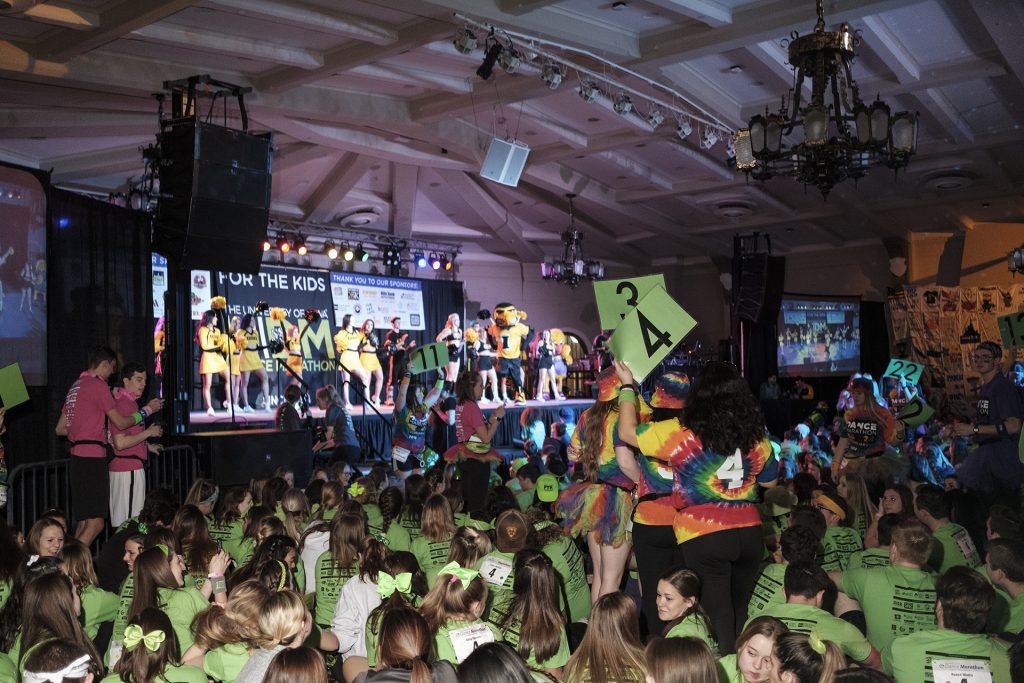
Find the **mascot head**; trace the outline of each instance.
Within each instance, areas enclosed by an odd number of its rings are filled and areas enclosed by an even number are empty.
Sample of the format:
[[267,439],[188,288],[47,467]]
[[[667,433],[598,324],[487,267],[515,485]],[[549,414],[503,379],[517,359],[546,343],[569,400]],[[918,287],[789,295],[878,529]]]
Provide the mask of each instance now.
[[510,327],[515,324],[526,318],[525,312],[519,311],[513,304],[507,303],[500,303],[495,308],[493,312],[493,318],[496,324],[500,327]]

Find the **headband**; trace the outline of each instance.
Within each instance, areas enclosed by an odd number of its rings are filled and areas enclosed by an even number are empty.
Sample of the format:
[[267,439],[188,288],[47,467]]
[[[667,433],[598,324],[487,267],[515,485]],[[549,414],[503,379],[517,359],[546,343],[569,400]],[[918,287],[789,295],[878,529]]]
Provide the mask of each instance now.
[[280,592],[284,589],[287,578],[287,568],[285,564],[280,560],[275,560],[279,566],[281,570],[281,575],[279,579],[278,586],[277,590]]
[[170,554],[170,550],[166,544],[160,543],[153,547],[158,548],[165,554],[165,556],[169,557],[171,553]]
[[213,504],[217,500],[219,493],[219,487],[215,486],[212,494],[207,498],[200,501],[199,504]]
[[808,636],[808,641],[811,649],[819,655],[824,656],[826,652],[826,645],[816,630],[812,630]]
[[141,642],[145,647],[149,652],[156,652],[165,641],[166,635],[163,630],[156,629],[144,634],[142,627],[136,624],[130,624],[125,628],[123,644],[126,651],[130,651],[136,648]]
[[842,507],[835,501],[827,495],[816,491],[813,499],[823,505],[837,516],[838,516],[840,520],[845,520],[846,514]]
[[354,497],[360,496],[366,493],[365,487],[360,482],[356,481],[349,486],[347,490],[350,495]]
[[411,588],[412,574],[409,572],[403,572],[393,576],[385,572],[379,572],[378,576],[376,592],[383,599],[387,599],[397,591],[401,594],[408,596],[411,594]]
[[23,675],[23,681],[26,683],[62,683],[65,678],[81,678],[85,676],[90,672],[91,664],[91,660],[90,655],[86,654],[73,661],[62,669],[56,672],[33,672],[25,671]]
[[439,572],[437,576],[446,575],[451,575],[450,583],[457,580],[461,581],[463,589],[467,589],[470,583],[479,576],[479,571],[472,569],[468,569],[461,567],[458,563],[453,561],[444,566]]
[[34,554],[30,556],[29,557],[26,563],[26,566],[31,566],[37,562],[40,558],[39,554]]

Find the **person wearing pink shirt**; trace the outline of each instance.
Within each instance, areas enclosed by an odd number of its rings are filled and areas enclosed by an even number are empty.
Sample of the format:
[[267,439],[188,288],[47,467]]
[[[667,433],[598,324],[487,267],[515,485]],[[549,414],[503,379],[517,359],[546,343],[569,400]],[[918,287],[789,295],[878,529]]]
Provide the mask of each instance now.
[[142,424],[148,416],[160,410],[163,404],[162,399],[153,399],[146,406],[129,416],[122,415],[117,409],[108,381],[118,366],[116,353],[107,346],[97,346],[90,351],[87,369],[69,389],[56,429],[56,435],[67,437],[71,446],[70,474],[72,511],[77,521],[75,537],[85,545],[90,545],[103,528],[108,506],[108,490],[109,482],[106,458],[108,445],[107,423],[123,429]]
[[[159,438],[162,434],[162,427],[156,424],[146,428],[141,423],[123,430],[114,425],[110,426],[111,443],[114,447],[114,456],[109,463],[109,504],[111,525],[116,528],[131,517],[137,516],[141,510],[146,491],[144,464],[149,452],[159,452],[160,446],[147,442],[151,438]],[[122,386],[114,389],[115,406],[122,415],[130,417],[138,410],[138,401],[145,391],[147,379],[146,369],[141,363],[127,363],[121,373]]]

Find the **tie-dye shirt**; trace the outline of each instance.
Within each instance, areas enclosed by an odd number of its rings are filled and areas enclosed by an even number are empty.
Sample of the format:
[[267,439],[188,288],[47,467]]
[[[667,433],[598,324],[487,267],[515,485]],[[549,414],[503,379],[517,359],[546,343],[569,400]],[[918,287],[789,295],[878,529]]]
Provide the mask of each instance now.
[[703,535],[725,530],[760,525],[761,521],[756,504],[758,483],[774,481],[779,466],[767,437],[745,455],[738,448],[732,455],[721,455],[705,449],[696,434],[674,419],[637,426],[638,444],[643,455],[671,464],[673,476],[671,502],[677,510],[673,522],[677,542],[681,543]]
[[[615,453],[616,438],[616,430],[619,414],[617,408],[606,415],[604,423],[601,448],[597,460],[597,472],[596,481],[631,491],[636,487],[636,483],[631,480],[621,469],[618,464]],[[568,457],[573,463],[577,462],[584,448],[583,438],[586,430],[586,421],[593,416],[592,409],[588,409],[581,414],[576,428],[572,435],[568,449]],[[639,415],[649,415],[650,409],[641,398],[638,404]]]

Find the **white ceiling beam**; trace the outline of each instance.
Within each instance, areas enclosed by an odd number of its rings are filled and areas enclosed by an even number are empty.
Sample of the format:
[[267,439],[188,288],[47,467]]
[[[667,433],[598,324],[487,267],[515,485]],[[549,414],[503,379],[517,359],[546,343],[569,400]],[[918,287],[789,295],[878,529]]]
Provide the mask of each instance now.
[[356,154],[346,154],[339,160],[302,204],[305,219],[311,221],[326,222],[331,220],[338,207],[374,162],[374,158]]
[[[670,139],[669,143],[675,151],[698,164],[705,170],[722,180],[729,181],[734,180],[737,176],[736,172],[726,165],[724,155],[716,156],[711,152],[696,148],[689,143]],[[718,152],[720,148],[715,147],[713,151]]]
[[948,97],[937,88],[929,88],[923,91],[915,93],[915,97],[920,101],[927,114],[934,118],[953,139],[959,144],[974,142],[974,134],[969,125],[963,118]]
[[300,142],[292,145],[275,150],[273,161],[273,171],[276,173],[285,171],[310,161],[321,159],[334,154],[334,150],[326,149],[322,146]]
[[606,151],[595,154],[597,157],[607,161],[631,173],[639,178],[660,188],[669,189],[673,187],[673,180],[656,170],[622,151]]
[[649,140],[650,132],[616,131],[614,132],[590,136],[586,150],[578,150],[566,144],[556,143],[535,149],[531,153],[528,163],[544,163],[552,161],[560,161],[578,156],[619,148]]
[[521,112],[529,117],[530,122],[554,134],[575,149],[586,149],[590,141],[587,135],[556,120],[551,115],[532,104],[524,102],[520,106]]
[[885,23],[880,16],[866,16],[860,21],[862,33],[867,46],[879,57],[892,72],[899,83],[908,83],[920,80],[920,66],[901,40]]
[[39,168],[46,169],[53,169],[52,183],[62,183],[90,177],[140,170],[145,167],[138,143],[80,153],[49,158],[40,161]]
[[392,220],[391,233],[396,236],[406,238],[411,237],[412,233],[418,182],[419,167],[395,163],[392,168],[392,207],[391,216]]
[[733,20],[733,13],[731,9],[714,0],[647,0],[652,4],[664,8],[681,15],[695,19],[711,27],[719,27],[731,24]]
[[822,209],[807,210],[795,212],[787,216],[775,216],[757,215],[744,220],[736,221],[721,219],[711,222],[690,226],[686,229],[693,235],[708,235],[724,231],[741,232],[756,228],[767,227],[776,225],[833,218],[844,214],[843,208],[837,207],[827,207]]
[[257,84],[260,89],[267,92],[280,92],[302,85],[316,82],[357,67],[381,60],[420,46],[451,32],[451,25],[433,20],[425,20],[399,30],[395,40],[383,45],[368,44],[364,43],[340,48],[324,54],[324,64],[321,68],[310,70],[291,67],[276,68],[256,79]]
[[320,69],[324,63],[323,55],[316,51],[247,38],[171,24],[165,22],[139,28],[132,32],[129,36],[141,38],[148,42],[185,47],[195,51],[226,55],[248,59],[271,62],[282,65],[306,69]]
[[735,99],[702,73],[688,64],[679,63],[663,67],[659,70],[682,95],[695,104],[712,114],[725,124],[737,129],[746,125],[741,113],[741,106]]
[[65,63],[75,57],[117,40],[138,29],[162,20],[197,2],[197,0],[121,0],[118,4],[100,13],[99,27],[86,31],[64,29],[36,44],[33,48],[33,54],[38,57]]
[[410,110],[413,120],[419,123],[429,123],[487,108],[499,101],[506,105],[552,94],[546,84],[538,77],[522,75],[504,75],[497,68],[489,81],[483,82],[476,78],[472,93],[454,97],[446,93],[415,98],[410,105]]
[[999,2],[992,0],[985,0],[962,4],[964,9],[970,8],[975,13],[1001,54],[1019,84],[1024,84],[1024,45],[1021,40],[1021,34],[1024,29],[1024,11],[1019,2]]
[[[813,9],[809,3],[786,0],[774,0],[765,4],[755,3],[734,11],[731,24],[708,30],[703,27],[681,31],[675,28],[640,37],[641,56],[636,62],[650,67],[681,62],[746,47],[762,41],[776,39],[798,29],[802,34],[812,32],[815,20]],[[866,16],[916,4],[921,0],[834,0],[826,5],[826,20],[852,22]]]
[[515,16],[519,16],[555,4],[561,0],[498,0],[498,7],[503,12]]
[[349,74],[391,82],[396,82],[406,84],[414,84],[452,93],[468,93],[472,91],[472,84],[469,77],[459,78],[423,69],[417,69],[395,64],[385,63],[381,64],[370,64],[357,67],[348,71]]
[[134,113],[63,110],[51,108],[37,109],[0,107],[0,138],[11,139],[56,138],[80,138],[98,136],[141,136],[158,131],[156,116]]
[[240,15],[271,20],[278,23],[349,38],[378,45],[389,45],[399,40],[398,33],[389,27],[359,16],[299,3],[274,0],[208,0],[216,6]]
[[34,5],[19,16],[29,19],[69,29],[80,30],[88,30],[98,27],[100,23],[100,16],[98,12],[88,10],[63,1],[51,0],[45,3]]
[[538,262],[543,260],[543,251],[524,238],[524,227],[491,193],[481,180],[464,172],[440,170],[439,174],[452,190],[458,194],[491,229],[497,238],[510,248],[519,259],[526,262]]

